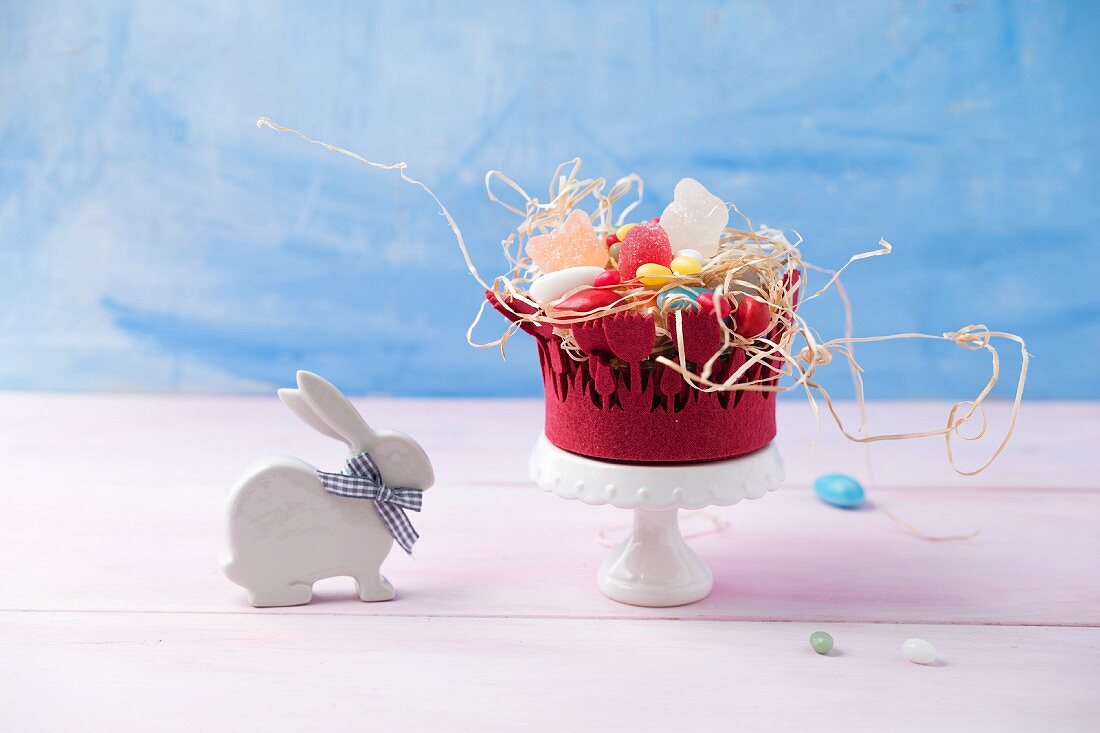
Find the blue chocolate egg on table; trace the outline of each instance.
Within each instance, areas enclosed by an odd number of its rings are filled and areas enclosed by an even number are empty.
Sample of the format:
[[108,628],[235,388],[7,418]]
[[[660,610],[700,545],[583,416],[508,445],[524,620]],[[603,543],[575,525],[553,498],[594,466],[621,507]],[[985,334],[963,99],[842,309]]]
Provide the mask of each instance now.
[[658,307],[662,310],[679,310],[691,308],[698,308],[697,303],[698,297],[705,289],[685,286],[678,286],[667,290],[659,294],[657,300]]
[[813,487],[815,494],[823,501],[834,506],[845,508],[854,508],[863,503],[865,497],[863,488],[857,480],[844,474],[827,474],[819,477],[815,480]]

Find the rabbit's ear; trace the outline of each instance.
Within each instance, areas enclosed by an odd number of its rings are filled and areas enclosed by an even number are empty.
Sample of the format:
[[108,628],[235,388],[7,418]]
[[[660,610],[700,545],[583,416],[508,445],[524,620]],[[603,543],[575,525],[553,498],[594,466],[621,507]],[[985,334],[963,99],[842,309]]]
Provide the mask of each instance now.
[[343,437],[336,432],[316,414],[305,400],[298,389],[282,388],[277,393],[281,401],[304,423],[321,433],[338,441],[344,441]]
[[348,445],[351,450],[356,452],[366,450],[375,437],[373,432],[356,409],[336,387],[319,375],[305,371],[298,371],[297,376],[299,390],[306,403],[319,418]]

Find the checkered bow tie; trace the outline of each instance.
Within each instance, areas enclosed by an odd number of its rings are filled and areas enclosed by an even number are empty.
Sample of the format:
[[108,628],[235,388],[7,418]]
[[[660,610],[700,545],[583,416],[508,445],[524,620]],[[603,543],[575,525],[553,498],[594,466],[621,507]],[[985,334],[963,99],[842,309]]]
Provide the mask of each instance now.
[[404,511],[405,509],[420,512],[422,504],[422,490],[409,488],[391,488],[386,486],[376,465],[367,452],[362,452],[348,459],[341,474],[316,471],[326,492],[339,496],[372,500],[380,516],[396,541],[408,554],[412,554],[412,548],[419,536]]

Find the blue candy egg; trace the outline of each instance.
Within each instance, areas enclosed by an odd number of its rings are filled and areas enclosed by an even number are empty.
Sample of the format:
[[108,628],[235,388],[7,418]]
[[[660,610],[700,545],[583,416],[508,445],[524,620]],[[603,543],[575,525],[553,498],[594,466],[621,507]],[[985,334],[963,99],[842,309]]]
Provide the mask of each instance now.
[[864,500],[864,489],[856,479],[844,474],[826,474],[817,478],[813,485],[814,492],[821,500],[831,505],[846,508],[853,508],[859,506]]
[[692,308],[697,308],[696,302],[699,295],[704,292],[704,289],[685,286],[678,286],[667,290],[658,295],[657,300],[658,307],[662,310],[678,310]]

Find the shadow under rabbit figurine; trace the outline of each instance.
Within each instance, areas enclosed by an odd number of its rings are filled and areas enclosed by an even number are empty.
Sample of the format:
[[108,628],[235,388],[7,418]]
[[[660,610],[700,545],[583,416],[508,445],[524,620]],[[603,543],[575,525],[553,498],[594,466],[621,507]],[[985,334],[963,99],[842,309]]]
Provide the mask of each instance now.
[[304,424],[347,445],[351,456],[342,474],[327,474],[292,456],[269,456],[254,462],[236,483],[229,496],[228,550],[221,560],[226,577],[247,590],[249,602],[257,608],[308,604],[316,580],[348,575],[356,580],[360,600],[367,602],[392,600],[395,589],[379,571],[396,538],[408,552],[417,536],[402,509],[420,510],[420,493],[433,485],[434,473],[428,456],[414,439],[395,431],[371,429],[356,409],[336,387],[316,374],[299,370],[296,389],[279,389],[279,398]]

